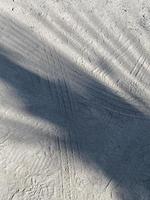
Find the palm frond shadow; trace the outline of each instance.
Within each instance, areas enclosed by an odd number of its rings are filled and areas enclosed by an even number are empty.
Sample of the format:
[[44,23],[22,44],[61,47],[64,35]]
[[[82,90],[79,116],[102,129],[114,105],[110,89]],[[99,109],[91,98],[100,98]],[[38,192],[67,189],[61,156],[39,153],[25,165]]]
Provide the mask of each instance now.
[[[82,70],[73,62],[54,48],[45,43],[24,27],[18,22],[13,22],[7,17],[1,17],[1,21],[9,25],[9,32],[12,41],[7,48],[1,45],[0,54],[0,79],[6,82],[15,89],[16,93],[24,105],[24,110],[32,115],[53,123],[67,130],[67,134],[60,138],[60,142],[66,149],[66,143],[71,152],[75,151],[76,157],[80,153],[82,158],[87,165],[91,165],[96,171],[96,168],[101,170],[112,180],[123,189],[128,192],[132,199],[137,199],[137,193],[136,189],[139,185],[149,192],[149,182],[150,176],[149,161],[142,160],[144,156],[149,154],[150,149],[149,122],[149,117],[146,116],[132,105],[116,94],[104,85]],[[41,52],[49,55],[48,62],[37,60],[37,56],[40,56]],[[39,75],[29,67],[43,71],[44,75],[48,73],[46,77]],[[34,47],[42,46],[35,54],[29,43],[32,42]],[[33,60],[28,59],[28,53],[33,53]],[[19,47],[20,53],[15,46],[16,42]],[[105,63],[106,68],[109,68],[108,63]],[[59,62],[53,62],[54,57],[57,61]],[[17,49],[14,53],[13,47]],[[47,51],[43,51],[43,46],[46,50]],[[26,41],[24,44],[22,41]],[[35,56],[35,62],[33,62]]]

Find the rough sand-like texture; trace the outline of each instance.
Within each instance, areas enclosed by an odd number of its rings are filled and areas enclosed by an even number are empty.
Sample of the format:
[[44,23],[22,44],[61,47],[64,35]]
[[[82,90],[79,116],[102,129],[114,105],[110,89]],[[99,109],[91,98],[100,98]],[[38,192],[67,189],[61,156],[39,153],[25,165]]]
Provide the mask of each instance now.
[[150,195],[150,0],[140,0],[29,0],[0,0],[0,200],[150,200]]

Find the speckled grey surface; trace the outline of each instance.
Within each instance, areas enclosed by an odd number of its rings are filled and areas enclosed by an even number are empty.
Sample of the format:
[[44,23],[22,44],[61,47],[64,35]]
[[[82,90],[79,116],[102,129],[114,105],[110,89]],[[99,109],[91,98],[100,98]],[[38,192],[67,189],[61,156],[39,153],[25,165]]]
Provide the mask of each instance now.
[[24,1],[18,0],[0,0],[0,200],[7,200],[131,200],[150,200],[150,194],[150,77],[150,59],[149,55],[150,49],[150,1],[138,0],[112,0],[79,0],[65,1],[55,0],[28,0]]

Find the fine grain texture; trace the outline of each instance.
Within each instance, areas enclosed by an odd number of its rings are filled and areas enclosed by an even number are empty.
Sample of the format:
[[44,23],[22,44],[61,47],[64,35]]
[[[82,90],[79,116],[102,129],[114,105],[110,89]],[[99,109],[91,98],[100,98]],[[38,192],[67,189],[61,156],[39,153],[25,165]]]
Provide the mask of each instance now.
[[150,1],[146,0],[99,0],[25,0],[0,0],[0,200],[150,200],[150,194],[150,77]]

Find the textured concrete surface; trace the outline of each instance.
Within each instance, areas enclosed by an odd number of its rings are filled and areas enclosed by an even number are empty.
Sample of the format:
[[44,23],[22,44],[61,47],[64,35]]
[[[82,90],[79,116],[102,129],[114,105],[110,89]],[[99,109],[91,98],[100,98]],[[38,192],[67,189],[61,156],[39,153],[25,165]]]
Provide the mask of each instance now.
[[25,0],[0,0],[0,200],[7,200],[131,200],[150,200],[150,195],[150,77],[150,1],[142,0],[71,0]]

